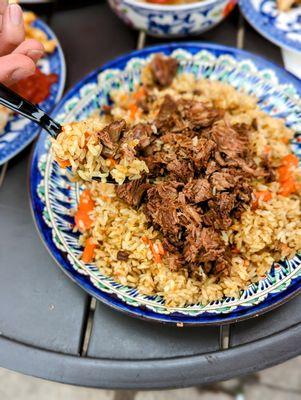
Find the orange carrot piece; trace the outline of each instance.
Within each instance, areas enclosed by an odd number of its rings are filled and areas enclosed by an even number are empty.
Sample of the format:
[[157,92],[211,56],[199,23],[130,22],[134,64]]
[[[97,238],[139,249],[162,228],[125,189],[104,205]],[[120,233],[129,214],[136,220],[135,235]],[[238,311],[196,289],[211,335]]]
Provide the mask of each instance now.
[[292,173],[290,169],[290,167],[286,166],[282,166],[277,169],[278,174],[278,180],[280,184],[283,182],[284,182],[291,179],[292,177]]
[[256,198],[252,205],[253,210],[254,209],[258,208],[259,202],[260,199],[266,202],[269,202],[267,201],[271,200],[272,196],[271,192],[267,191],[259,191],[254,193]]
[[137,101],[141,100],[144,96],[145,98],[146,91],[145,93],[145,89],[142,85],[142,87],[140,87],[137,91],[133,93],[133,98]]
[[287,180],[286,181],[281,183],[281,189],[279,190],[279,194],[283,196],[288,196],[291,194],[295,193],[297,189],[296,184],[296,182],[294,178],[292,177],[291,179]]
[[271,150],[271,147],[267,145],[264,147],[264,154],[269,154]]
[[144,236],[140,239],[142,240],[144,244],[148,244],[149,240],[146,236]]
[[93,239],[92,238],[88,238],[86,242],[84,250],[82,256],[82,261],[85,263],[89,263],[93,261],[95,250],[96,244],[93,243]]
[[62,168],[66,168],[71,165],[70,161],[68,160],[57,159],[57,161],[60,167]]
[[108,160],[110,163],[110,167],[114,167],[116,165],[116,161],[112,158],[108,158]]
[[293,166],[297,167],[298,166],[299,160],[297,156],[293,154],[288,154],[287,156],[283,157],[282,161],[282,165],[285,166]]
[[281,139],[281,142],[285,144],[288,144],[290,140],[289,138],[285,138],[285,137]]
[[78,228],[82,231],[90,228],[91,227],[93,222],[89,214],[94,209],[95,205],[95,203],[92,198],[89,190],[84,190],[81,195],[80,197],[78,209],[75,215],[75,223]]
[[130,113],[130,117],[133,121],[135,118],[136,114],[138,110],[138,106],[135,104],[130,104],[129,107]]
[[160,255],[164,255],[165,253],[165,251],[161,242],[162,241],[158,241],[156,242],[158,249],[158,251]]

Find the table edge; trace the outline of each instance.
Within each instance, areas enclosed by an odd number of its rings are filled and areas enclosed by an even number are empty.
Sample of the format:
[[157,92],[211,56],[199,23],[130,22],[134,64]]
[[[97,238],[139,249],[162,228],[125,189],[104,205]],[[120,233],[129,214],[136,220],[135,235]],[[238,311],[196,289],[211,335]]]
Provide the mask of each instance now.
[[237,376],[237,370],[240,376],[255,372],[285,361],[296,356],[301,353],[298,344],[301,340],[301,322],[288,329],[256,341],[225,350],[198,355],[165,359],[135,360],[114,360],[83,357],[59,353],[30,346],[4,337],[0,337],[0,366],[12,370],[25,374],[53,381],[80,386],[108,389],[153,389],[176,388],[192,386],[230,379]]

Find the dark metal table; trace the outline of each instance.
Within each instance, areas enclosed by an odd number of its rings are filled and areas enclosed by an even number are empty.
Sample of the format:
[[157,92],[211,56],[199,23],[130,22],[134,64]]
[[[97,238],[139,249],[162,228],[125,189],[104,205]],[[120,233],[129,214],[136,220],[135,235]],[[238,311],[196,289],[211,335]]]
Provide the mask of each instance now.
[[[273,312],[252,320],[225,327],[180,328],[155,325],[129,318],[93,300],[65,276],[51,258],[42,244],[35,229],[30,212],[27,183],[29,148],[1,170],[0,205],[0,366],[47,379],[79,385],[106,388],[159,388],[191,386],[227,379],[271,366],[293,357],[301,353],[301,295]],[[57,34],[65,51],[68,71],[68,88],[88,72],[110,59],[136,47],[138,35],[123,25],[103,2],[81,8],[56,12],[50,23]],[[202,40],[242,47],[281,63],[280,51],[245,24],[236,9],[232,16],[215,29],[192,40]],[[147,38],[146,44],[158,43],[155,39]]]

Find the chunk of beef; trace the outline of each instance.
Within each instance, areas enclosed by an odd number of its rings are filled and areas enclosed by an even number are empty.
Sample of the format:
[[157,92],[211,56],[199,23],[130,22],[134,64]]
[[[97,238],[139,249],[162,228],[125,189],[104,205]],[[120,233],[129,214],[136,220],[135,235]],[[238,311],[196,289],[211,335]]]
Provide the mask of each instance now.
[[185,187],[183,191],[185,195],[188,200],[189,201],[193,203],[197,203],[209,200],[212,196],[211,186],[207,179],[205,179],[199,178],[201,179],[196,179],[192,181],[185,185]]
[[154,82],[161,87],[169,86],[172,82],[176,74],[178,67],[178,61],[175,59],[170,57],[166,57],[161,54],[156,54],[153,58],[149,65],[153,78]]
[[130,254],[129,252],[124,250],[121,250],[117,252],[117,259],[120,261],[128,261],[129,256]]
[[103,145],[102,154],[105,157],[110,157],[114,156],[119,146],[118,143],[122,134],[126,129],[126,122],[123,120],[120,120],[113,122],[105,127],[98,135],[100,143]]
[[236,170],[234,169],[229,169],[225,168],[221,170],[213,173],[210,178],[210,182],[215,189],[219,191],[227,190],[235,187],[235,186],[237,182],[238,174]]
[[184,159],[179,159],[175,158],[175,159],[171,161],[167,164],[166,168],[170,175],[172,180],[179,180],[185,182],[186,182],[191,178],[193,178],[194,174],[194,169],[192,164],[191,161]]
[[151,186],[150,184],[144,181],[144,179],[140,179],[138,180],[134,180],[128,183],[116,186],[116,193],[120,199],[121,199],[126,203],[131,206],[135,206],[133,207],[139,206],[145,193]]
[[178,190],[179,184],[175,182],[166,182],[162,183],[159,183],[147,190],[147,201],[144,209],[148,219],[161,229],[164,235],[169,236],[177,237],[180,231],[179,219],[177,213],[177,207],[176,202],[178,195]]
[[201,227],[194,227],[191,229],[189,229],[184,249],[184,256],[186,261],[191,262],[203,262],[216,261],[225,251],[226,246],[223,241],[222,241],[218,232],[212,228]]
[[263,171],[263,175],[268,183],[272,182],[277,179],[276,178],[275,174],[271,165],[270,159],[268,154],[264,154],[262,158],[261,164]]
[[160,107],[157,115],[154,122],[158,130],[163,132],[176,131],[180,131],[184,129],[185,125],[178,111],[178,107],[176,102],[172,99],[170,95],[166,95]]
[[199,211],[195,206],[184,203],[180,203],[182,204],[178,204],[178,207],[177,212],[180,224],[186,229],[188,225],[192,225],[199,226],[201,223],[202,217]]
[[192,148],[192,158],[196,167],[197,168],[206,167],[207,164],[209,160],[216,148],[216,143],[210,139],[208,140],[204,138],[200,138],[198,141],[197,145]]
[[238,132],[232,127],[224,120],[216,123],[212,126],[212,130],[211,132],[212,138],[216,143],[219,151],[227,155],[228,157],[233,158],[244,156],[247,150],[249,141],[248,131]]
[[193,129],[199,129],[209,127],[217,120],[221,118],[222,112],[216,109],[209,107],[204,103],[192,100],[180,100],[179,105],[182,109],[182,113],[184,117],[188,120],[191,125]]
[[136,125],[135,125],[131,131],[127,134],[127,140],[133,139],[134,140],[138,140],[138,144],[136,145],[136,149],[139,151],[144,149],[148,146],[149,146],[151,142],[151,138],[153,133],[152,128],[150,124],[140,123]]

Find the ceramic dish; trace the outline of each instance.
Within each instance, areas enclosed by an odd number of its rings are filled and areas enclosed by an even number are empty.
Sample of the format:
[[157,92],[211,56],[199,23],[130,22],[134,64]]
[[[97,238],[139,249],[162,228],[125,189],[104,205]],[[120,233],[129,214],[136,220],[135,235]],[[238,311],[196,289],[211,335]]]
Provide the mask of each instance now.
[[212,28],[220,22],[226,17],[236,4],[237,0],[207,0],[185,4],[177,5],[163,5],[144,2],[137,0],[108,0],[113,11],[128,25],[136,29],[144,31],[150,35],[164,38],[185,36],[202,33]]
[[301,6],[297,6],[286,12],[282,12],[277,9],[276,0],[240,0],[239,3],[240,9],[247,20],[256,30],[270,41],[283,48],[295,51],[301,52],[301,26],[300,22],[301,18]]
[[[30,187],[33,215],[42,238],[51,254],[65,272],[86,291],[105,303],[117,309],[133,316],[162,322],[199,325],[225,323],[252,317],[277,306],[299,292],[301,284],[301,258],[297,255],[292,260],[275,264],[266,278],[255,284],[250,285],[247,290],[243,291],[238,299],[228,298],[203,306],[198,304],[181,308],[167,308],[160,297],[142,295],[135,289],[124,286],[101,274],[95,266],[82,263],[79,259],[83,249],[78,245],[78,235],[72,231],[74,220],[70,213],[77,205],[80,189],[78,185],[70,182],[67,175],[53,160],[49,150],[50,144],[46,134],[42,133],[37,143],[32,159],[30,177]],[[301,94],[301,86],[299,81],[288,73],[268,62],[243,51],[216,45],[187,43],[181,44],[164,45],[145,49],[122,57],[97,70],[78,83],[65,97],[56,109],[54,115],[58,120],[67,122],[78,119],[83,119],[108,101],[108,97],[111,90],[122,85],[127,89],[140,80],[140,71],[153,52],[163,52],[180,60],[182,70],[191,72],[200,77],[221,80],[256,96],[259,100],[260,107],[268,113],[287,119],[287,124],[300,134]],[[293,149],[297,155],[301,155],[298,133],[293,143]]]
[[[18,115],[14,114],[10,119],[5,128],[3,133],[0,134],[0,165],[12,158],[27,146],[36,136],[39,133],[40,129],[36,124]],[[58,81],[51,86],[51,92],[47,99],[40,104],[41,108],[47,112],[51,111],[56,103],[60,100],[65,85],[66,73],[65,59],[60,45],[53,31],[41,20],[37,19],[32,25],[40,29],[47,34],[48,38],[57,40],[57,47],[53,53],[45,55],[38,63],[38,67],[45,73],[55,73],[58,77]]]

